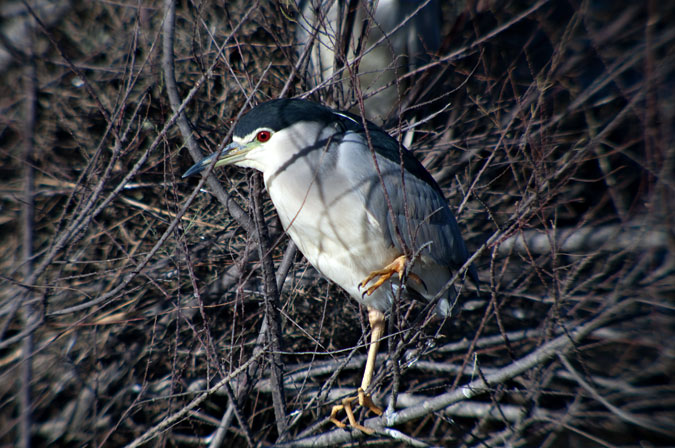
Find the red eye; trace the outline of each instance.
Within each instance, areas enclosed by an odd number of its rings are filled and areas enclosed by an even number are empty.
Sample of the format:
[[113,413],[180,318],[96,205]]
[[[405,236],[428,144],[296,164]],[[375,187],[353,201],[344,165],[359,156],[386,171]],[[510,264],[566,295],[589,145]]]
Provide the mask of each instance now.
[[264,143],[270,140],[271,136],[271,132],[266,130],[262,130],[257,133],[256,138],[259,142]]

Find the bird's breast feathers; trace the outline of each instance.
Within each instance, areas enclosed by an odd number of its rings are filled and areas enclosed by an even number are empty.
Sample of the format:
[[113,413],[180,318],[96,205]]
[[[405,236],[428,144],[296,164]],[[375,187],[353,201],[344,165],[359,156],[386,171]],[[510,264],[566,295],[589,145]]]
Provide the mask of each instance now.
[[284,228],[310,263],[324,275],[347,290],[353,296],[359,296],[357,284],[371,272],[389,263],[396,256],[394,247],[388,244],[381,225],[366,208],[360,190],[336,171],[332,173],[332,182],[322,182],[326,177],[317,174],[318,167],[304,160],[292,170],[292,175],[287,172],[266,179],[267,188]]

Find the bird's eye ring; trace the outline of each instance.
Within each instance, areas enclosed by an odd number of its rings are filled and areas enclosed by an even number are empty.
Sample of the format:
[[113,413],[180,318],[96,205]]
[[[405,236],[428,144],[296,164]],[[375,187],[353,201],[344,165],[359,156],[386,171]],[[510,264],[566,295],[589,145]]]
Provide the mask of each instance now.
[[264,143],[270,140],[271,136],[271,132],[267,130],[262,130],[257,133],[256,138],[259,142]]

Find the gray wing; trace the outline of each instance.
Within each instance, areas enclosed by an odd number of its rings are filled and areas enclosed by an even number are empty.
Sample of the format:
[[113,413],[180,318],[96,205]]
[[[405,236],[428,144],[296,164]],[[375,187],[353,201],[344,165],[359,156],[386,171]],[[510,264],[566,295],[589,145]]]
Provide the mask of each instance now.
[[[421,254],[431,257],[437,264],[457,269],[462,266],[469,256],[458,225],[454,216],[449,208],[440,188],[432,177],[415,157],[406,149],[399,151],[398,143],[386,133],[378,128],[374,127],[370,131],[371,139],[374,143],[380,172],[384,181],[384,189],[378,175],[371,170],[365,170],[367,174],[360,187],[365,199],[366,207],[382,226],[392,245],[404,252],[404,245],[414,252],[429,242]],[[367,159],[360,162],[373,165],[372,155],[368,152]],[[400,161],[402,153],[405,170],[402,177]],[[390,205],[386,202],[385,188],[388,194]]]
[[[400,240],[402,238],[408,248],[416,251],[427,243],[428,245],[421,253],[430,257],[438,264],[458,268],[468,259],[468,253],[455,218],[442,195],[422,180],[407,172],[402,182],[401,177],[400,166],[395,166],[385,177],[386,184],[393,186],[387,190],[390,198],[391,208],[385,203],[386,220],[390,237],[394,245],[403,250]],[[385,159],[384,164],[394,165],[389,160]]]
[[393,244],[402,251],[401,238],[414,252],[427,243],[428,245],[421,253],[430,257],[438,264],[458,268],[467,260],[468,253],[455,218],[441,193],[424,180],[406,170],[402,180],[400,165],[393,163],[390,159],[382,158],[382,165],[387,166],[384,178],[391,205],[391,210],[386,201],[382,201],[378,211],[379,215],[385,217],[389,234]]

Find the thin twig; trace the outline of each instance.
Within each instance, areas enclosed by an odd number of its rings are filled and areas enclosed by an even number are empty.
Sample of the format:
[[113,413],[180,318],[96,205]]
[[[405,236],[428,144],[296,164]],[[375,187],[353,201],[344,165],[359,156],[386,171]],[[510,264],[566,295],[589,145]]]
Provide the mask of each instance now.
[[[37,113],[37,99],[38,91],[37,76],[33,51],[32,28],[29,32],[30,37],[25,74],[25,87],[26,97],[25,110],[23,168],[24,172],[23,187],[24,185],[23,209],[23,251],[22,251],[24,278],[27,279],[31,277],[33,270],[34,224],[35,214],[35,180],[34,165],[35,151],[34,144]],[[33,406],[31,390],[31,385],[33,381],[33,353],[34,349],[33,332],[29,330],[22,341],[22,357],[20,403],[20,447],[25,448],[30,448],[32,444],[31,434],[32,424],[32,410]],[[24,295],[23,312],[24,330],[32,329],[39,320],[38,310],[31,304],[33,293],[29,288]]]
[[[520,374],[549,360],[559,353],[566,353],[582,340],[594,331],[616,318],[619,313],[635,302],[627,300],[599,314],[589,322],[544,344],[533,352],[490,374],[485,377],[489,384],[494,385],[500,384]],[[481,377],[450,392],[429,399],[420,404],[397,412],[366,420],[365,426],[378,430],[407,423],[443,409],[453,404],[476,396],[485,392],[486,385]],[[363,437],[346,430],[338,429],[327,433],[305,439],[292,441],[292,446],[303,447],[327,446],[334,444],[345,443],[355,437]],[[280,443],[279,447],[288,446]]]
[[217,391],[226,385],[255,362],[257,362],[259,357],[264,353],[261,351],[253,356],[246,362],[227,376],[191,401],[174,414],[164,419],[158,424],[144,433],[125,447],[128,448],[135,448],[144,444],[186,417],[189,413]]
[[262,263],[263,273],[265,312],[268,319],[267,344],[270,348],[269,360],[271,375],[273,403],[279,441],[283,440],[286,436],[287,428],[286,406],[283,382],[283,363],[281,359],[281,354],[283,347],[281,332],[280,302],[271,254],[268,250],[268,234],[262,211],[262,182],[260,173],[253,173],[252,178],[252,184],[251,193],[253,205],[253,213],[256,230],[259,255]]

